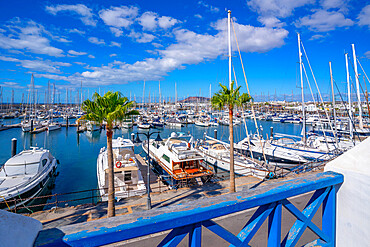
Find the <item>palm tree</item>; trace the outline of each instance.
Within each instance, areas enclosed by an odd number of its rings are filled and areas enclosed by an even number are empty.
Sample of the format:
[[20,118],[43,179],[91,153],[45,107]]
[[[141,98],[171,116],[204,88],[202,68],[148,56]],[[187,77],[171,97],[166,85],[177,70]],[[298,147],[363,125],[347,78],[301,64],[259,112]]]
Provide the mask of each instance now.
[[78,120],[88,120],[96,122],[101,125],[106,122],[107,147],[108,159],[108,217],[112,217],[115,216],[115,209],[114,202],[115,198],[114,183],[114,177],[113,154],[112,147],[113,125],[114,121],[120,121],[132,115],[137,115],[140,113],[135,110],[129,110],[134,106],[134,102],[130,101],[119,92],[114,92],[108,91],[104,96],[100,96],[96,91],[93,97],[93,101],[88,99],[84,101],[82,105],[82,109],[87,113]]
[[229,111],[229,122],[230,144],[230,193],[235,192],[235,185],[234,162],[234,150],[233,127],[233,111],[235,106],[241,107],[242,106],[251,100],[251,96],[246,93],[240,94],[240,90],[241,86],[234,89],[234,81],[231,82],[230,89],[220,83],[221,88],[218,92],[213,95],[211,102],[212,106],[217,109],[222,110],[227,107]]

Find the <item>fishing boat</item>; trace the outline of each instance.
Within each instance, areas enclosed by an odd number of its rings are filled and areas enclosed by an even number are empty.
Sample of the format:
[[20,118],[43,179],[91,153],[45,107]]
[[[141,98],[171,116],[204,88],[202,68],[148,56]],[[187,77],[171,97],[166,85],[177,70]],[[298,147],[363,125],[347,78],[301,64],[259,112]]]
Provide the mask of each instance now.
[[[145,184],[136,159],[133,150],[134,145],[131,140],[119,137],[112,140],[114,170],[114,178],[115,196],[118,201],[124,198],[135,196],[140,196],[146,193]],[[97,174],[99,190],[102,201],[108,201],[108,154],[106,149],[104,146],[100,151],[97,161]]]
[[[227,171],[230,171],[230,152],[228,148],[222,142],[206,136],[207,140],[203,141],[198,145],[198,149],[204,154],[206,161],[215,167],[215,170],[219,169]],[[264,167],[251,159],[241,155],[234,153],[234,172],[239,175],[246,176],[254,176],[258,178],[263,179],[268,175],[269,171]]]
[[[6,208],[10,209],[24,205],[29,202],[41,192],[45,186],[49,185],[49,181],[53,180],[53,177],[56,176],[57,161],[47,149],[32,147],[28,150],[25,150],[10,158],[0,169],[0,208]],[[17,199],[18,203],[11,202],[13,199]]]
[[[159,173],[160,176],[165,179],[170,186],[175,186],[176,184],[192,182],[202,184],[210,179],[214,174],[213,168],[206,163],[202,154],[197,150],[191,146],[192,137],[187,135],[178,135],[173,132],[170,137],[160,142],[158,142],[152,139],[149,142],[149,153],[150,157],[153,161],[153,165]],[[145,152],[148,153],[148,144],[145,140],[142,145]]]

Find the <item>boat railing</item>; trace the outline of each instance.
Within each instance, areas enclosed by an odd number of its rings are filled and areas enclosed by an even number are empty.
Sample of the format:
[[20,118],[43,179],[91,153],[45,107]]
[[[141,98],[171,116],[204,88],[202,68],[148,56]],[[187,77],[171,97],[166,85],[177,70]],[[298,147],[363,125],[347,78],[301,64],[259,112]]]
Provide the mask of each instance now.
[[[258,186],[250,190],[237,192],[171,206],[164,208],[158,208],[100,220],[98,228],[96,222],[91,221],[71,226],[63,226],[45,230],[40,232],[36,241],[36,246],[60,244],[75,246],[105,245],[146,236],[150,236],[151,245],[166,246],[178,246],[185,237],[189,236],[188,240],[189,246],[202,246],[202,240],[207,239],[214,234],[233,246],[248,246],[256,235],[260,241],[265,241],[267,246],[335,246],[336,232],[336,194],[337,188],[343,181],[343,175],[332,172],[322,172],[287,180],[283,180],[264,186]],[[306,197],[310,198],[303,209],[297,203],[301,200],[305,201]],[[308,237],[301,238],[308,227],[313,234]],[[242,226],[235,232],[235,224],[245,218]],[[235,222],[231,222],[235,214],[244,214]],[[216,244],[218,238],[212,237],[212,243]],[[315,215],[320,220],[313,220]],[[267,227],[263,222],[268,221]],[[320,217],[316,212],[321,212]],[[294,223],[290,224],[292,218]]]

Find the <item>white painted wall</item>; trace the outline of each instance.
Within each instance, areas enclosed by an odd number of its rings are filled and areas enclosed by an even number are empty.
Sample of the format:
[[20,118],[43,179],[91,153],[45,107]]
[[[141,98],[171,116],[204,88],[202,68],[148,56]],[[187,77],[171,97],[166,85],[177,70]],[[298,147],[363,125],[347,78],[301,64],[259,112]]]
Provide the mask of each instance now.
[[42,224],[37,220],[29,217],[16,214],[8,212],[4,210],[0,210],[0,246],[21,246],[23,247],[32,246],[38,234],[38,232],[42,230]]
[[328,163],[325,167],[324,171],[333,171],[344,175],[344,183],[339,187],[337,195],[337,220],[336,243],[338,247],[359,246],[370,246],[370,138],[368,138],[361,143],[334,160]]

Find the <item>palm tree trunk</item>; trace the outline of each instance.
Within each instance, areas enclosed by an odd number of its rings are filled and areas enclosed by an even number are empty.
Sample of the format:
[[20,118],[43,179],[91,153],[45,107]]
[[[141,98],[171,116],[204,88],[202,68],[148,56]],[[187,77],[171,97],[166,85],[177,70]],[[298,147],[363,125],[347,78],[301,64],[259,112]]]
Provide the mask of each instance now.
[[114,179],[114,167],[113,160],[112,139],[113,133],[112,129],[108,128],[106,132],[107,136],[107,144],[108,164],[108,217],[114,217],[115,215],[115,200]]
[[235,183],[234,164],[234,154],[233,129],[233,107],[231,106],[229,106],[229,125],[230,143],[230,187],[229,192],[231,193],[235,192]]

